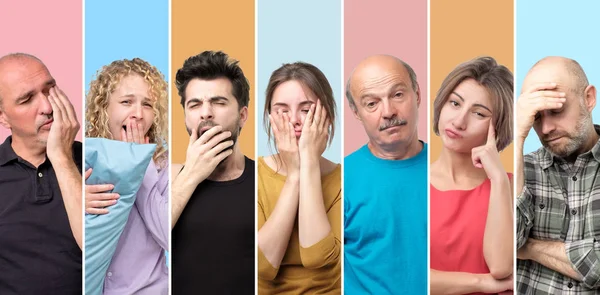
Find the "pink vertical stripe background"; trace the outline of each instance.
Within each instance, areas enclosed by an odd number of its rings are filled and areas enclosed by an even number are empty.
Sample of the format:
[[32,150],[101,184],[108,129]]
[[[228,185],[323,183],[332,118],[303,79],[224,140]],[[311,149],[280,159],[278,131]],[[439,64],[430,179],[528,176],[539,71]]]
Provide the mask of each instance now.
[[[398,57],[410,65],[416,73],[421,92],[421,101],[419,109],[419,117],[418,130],[420,139],[427,142],[428,113],[427,57],[427,1],[414,1],[404,0],[398,1],[372,0],[370,1],[346,1],[344,9],[344,84],[354,67],[363,59],[374,54],[388,54]],[[368,138],[361,124],[354,116],[344,96],[344,155],[348,155],[368,142]]]
[[[0,50],[0,56],[16,52],[21,52],[31,54],[41,59],[45,64],[61,89],[66,93],[76,110],[78,119],[82,122],[83,88],[82,81],[82,1],[77,0],[44,1],[21,0],[17,1],[2,1],[0,5]],[[10,130],[0,126],[0,144],[10,134]],[[77,140],[80,140],[84,123],[77,136]]]

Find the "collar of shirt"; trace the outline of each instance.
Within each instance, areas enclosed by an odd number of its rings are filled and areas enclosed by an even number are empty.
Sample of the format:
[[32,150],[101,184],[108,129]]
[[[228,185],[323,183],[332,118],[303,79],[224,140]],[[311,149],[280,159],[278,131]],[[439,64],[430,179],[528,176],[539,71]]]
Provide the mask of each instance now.
[[[537,159],[543,169],[546,169],[553,165],[554,161],[554,157],[561,161],[565,161],[559,157],[554,155],[546,148],[542,148],[541,152],[537,154]],[[581,158],[585,158],[591,156],[600,163],[600,139],[594,146],[591,150],[578,156],[578,160]],[[600,125],[594,125],[596,133],[600,135]]]

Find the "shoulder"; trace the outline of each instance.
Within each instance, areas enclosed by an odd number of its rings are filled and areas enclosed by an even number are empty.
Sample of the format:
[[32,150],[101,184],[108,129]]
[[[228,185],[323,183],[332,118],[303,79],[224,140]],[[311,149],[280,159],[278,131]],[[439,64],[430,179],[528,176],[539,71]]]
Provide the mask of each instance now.
[[366,146],[366,145],[361,146],[361,147],[350,154],[344,157],[344,164],[347,166],[349,164],[351,165],[360,162],[363,158],[364,160],[364,150]]
[[535,164],[540,162],[540,160],[546,157],[548,153],[544,147],[541,147],[535,151],[532,152],[524,155],[524,163],[529,164]]
[[321,174],[324,175],[329,175],[335,171],[340,165],[329,160],[323,157],[322,156],[321,165]]

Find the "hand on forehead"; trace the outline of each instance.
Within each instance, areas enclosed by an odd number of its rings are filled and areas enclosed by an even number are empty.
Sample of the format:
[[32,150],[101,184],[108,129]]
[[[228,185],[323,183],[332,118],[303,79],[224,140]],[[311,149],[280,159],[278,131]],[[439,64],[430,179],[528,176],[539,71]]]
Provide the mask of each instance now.
[[574,60],[562,57],[546,57],[535,64],[529,71],[524,80],[522,87],[522,92],[526,91],[531,88],[543,83],[556,83],[556,87],[550,87],[547,89],[539,89],[542,90],[547,90],[564,92],[573,94],[573,92],[582,91],[588,84],[587,78],[581,66]]

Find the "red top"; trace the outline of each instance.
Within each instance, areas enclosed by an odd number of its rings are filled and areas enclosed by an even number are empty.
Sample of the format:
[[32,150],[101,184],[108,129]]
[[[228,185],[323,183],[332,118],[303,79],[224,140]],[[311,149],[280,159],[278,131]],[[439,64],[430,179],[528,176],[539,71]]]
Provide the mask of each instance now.
[[[483,254],[483,241],[491,188],[490,180],[486,179],[483,183],[471,190],[458,190],[440,191],[430,184],[430,267],[435,270],[444,271],[476,273],[490,273]],[[508,173],[509,179],[512,178],[512,174]]]

